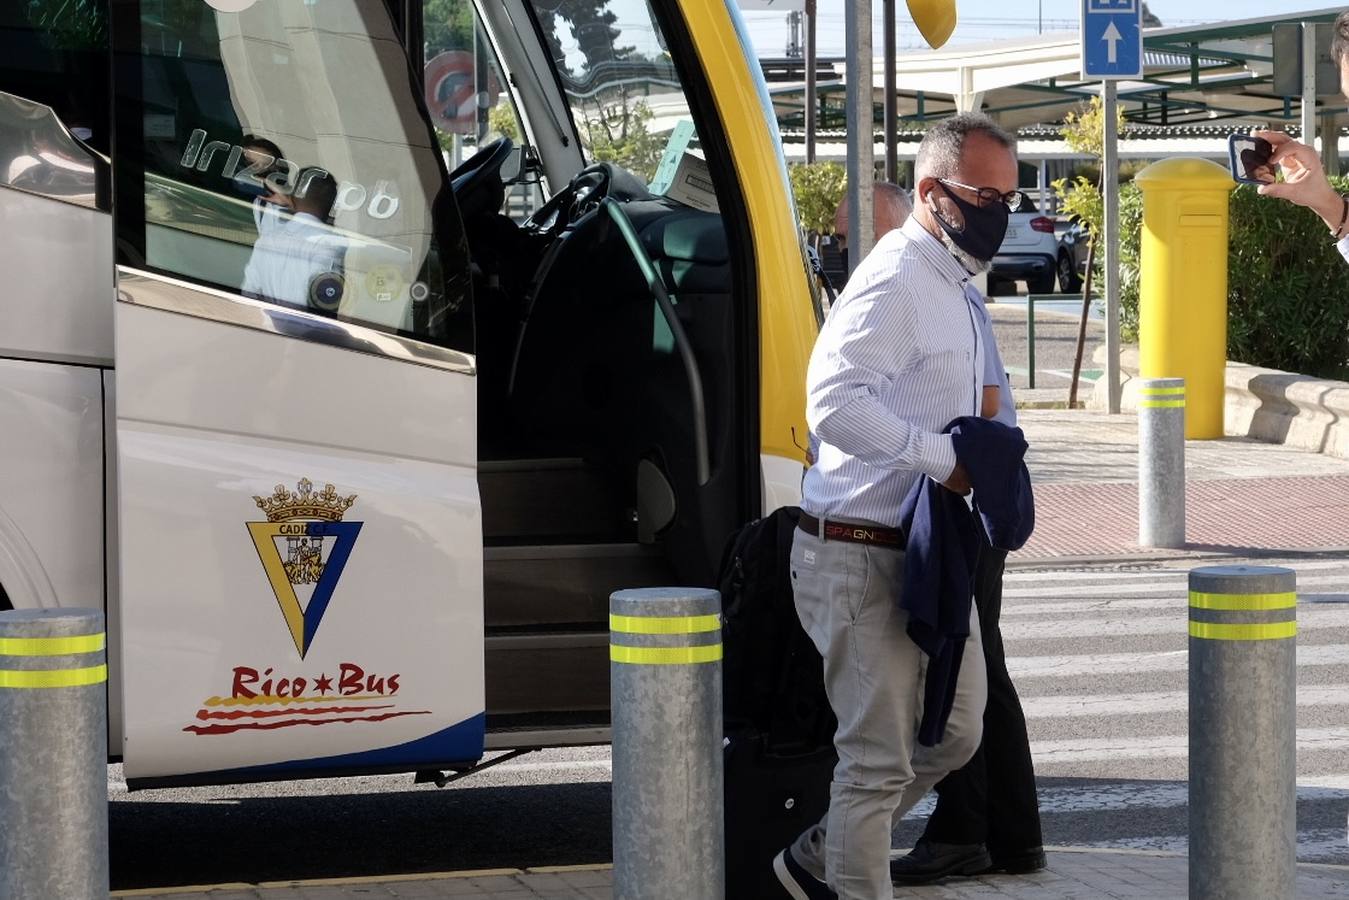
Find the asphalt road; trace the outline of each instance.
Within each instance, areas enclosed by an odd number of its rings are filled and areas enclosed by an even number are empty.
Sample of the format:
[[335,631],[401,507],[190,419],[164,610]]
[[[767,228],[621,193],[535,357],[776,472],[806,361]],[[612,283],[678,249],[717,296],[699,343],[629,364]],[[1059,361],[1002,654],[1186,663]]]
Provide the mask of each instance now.
[[[606,747],[534,753],[442,789],[413,785],[411,775],[127,793],[117,767],[110,769],[113,887],[124,888],[608,862],[610,858],[610,772]],[[1188,826],[1184,580],[1191,563],[1177,560],[1163,563],[1014,568],[1007,577],[1002,627],[1013,674],[1025,704],[1039,781],[1046,844],[1184,851]],[[1349,865],[1346,825],[1349,800],[1349,598],[1349,555],[1290,562],[1299,573],[1298,819],[1299,859]],[[925,801],[896,830],[895,847],[910,847],[931,804]]]
[[[1049,303],[1037,302],[1035,311],[1036,327],[1036,399],[1049,399],[1048,393],[1060,394],[1066,399],[1071,380],[1080,323],[1080,301],[1055,301]],[[1001,356],[1011,378],[1011,385],[1018,395],[1024,395],[1029,388],[1028,369],[1029,364],[1026,301],[1025,296],[1001,296],[993,299],[989,307]],[[1097,315],[1088,320],[1079,398],[1090,391],[1092,382],[1100,375],[1092,358],[1095,351],[1104,341],[1104,324]]]

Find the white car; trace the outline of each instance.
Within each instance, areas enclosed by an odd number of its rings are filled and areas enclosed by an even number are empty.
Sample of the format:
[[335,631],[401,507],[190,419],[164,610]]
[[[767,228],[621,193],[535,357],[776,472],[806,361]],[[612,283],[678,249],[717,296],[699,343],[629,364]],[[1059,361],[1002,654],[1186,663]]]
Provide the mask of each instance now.
[[1031,197],[1022,191],[1022,199],[1017,211],[1010,214],[1008,230],[1002,244],[993,260],[988,279],[988,293],[995,296],[1002,285],[1019,280],[1026,281],[1029,294],[1048,294],[1053,292],[1056,282],[1058,247],[1054,220],[1040,212]]

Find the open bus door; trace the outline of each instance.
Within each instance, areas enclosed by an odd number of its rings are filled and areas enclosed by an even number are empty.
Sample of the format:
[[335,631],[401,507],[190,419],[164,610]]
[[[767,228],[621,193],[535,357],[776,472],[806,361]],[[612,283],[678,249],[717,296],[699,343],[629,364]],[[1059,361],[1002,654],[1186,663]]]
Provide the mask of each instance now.
[[479,759],[485,738],[482,524],[477,482],[477,392],[467,251],[458,209],[395,22],[383,0],[143,0],[112,0],[116,138],[114,150],[118,277],[115,319],[116,417],[126,774],[131,784],[262,779],[337,772],[443,768]]

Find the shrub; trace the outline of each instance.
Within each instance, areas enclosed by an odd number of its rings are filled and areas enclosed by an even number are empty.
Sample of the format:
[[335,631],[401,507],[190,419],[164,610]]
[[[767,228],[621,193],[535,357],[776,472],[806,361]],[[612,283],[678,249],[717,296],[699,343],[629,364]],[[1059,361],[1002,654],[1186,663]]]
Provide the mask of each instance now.
[[796,164],[789,168],[790,180],[800,224],[807,232],[819,235],[832,234],[834,230],[835,214],[846,193],[846,168],[835,162],[817,162],[810,164]]
[[[1261,197],[1252,186],[1241,186],[1231,195],[1228,270],[1228,358],[1254,365],[1322,377],[1344,377],[1349,369],[1349,267],[1327,235],[1325,225],[1314,213],[1292,204]],[[1142,210],[1142,193],[1131,184],[1121,187],[1121,336],[1124,341],[1137,341]],[[1334,179],[1339,192],[1349,191],[1349,179]],[[1099,268],[1093,278],[1103,277]]]
[[[1133,342],[1137,340],[1140,286],[1140,258],[1142,219],[1142,192],[1134,183],[1120,186],[1119,201],[1120,225],[1120,310],[1121,336],[1123,340]],[[1104,293],[1103,269],[1099,267],[1093,277],[1098,287],[1093,293]]]
[[[1252,364],[1323,377],[1343,377],[1349,357],[1349,268],[1332,242],[1321,219],[1311,211],[1289,203],[1259,196],[1253,186],[1241,186],[1231,195],[1230,208],[1228,357]],[[1337,192],[1349,191],[1349,179],[1334,179]]]

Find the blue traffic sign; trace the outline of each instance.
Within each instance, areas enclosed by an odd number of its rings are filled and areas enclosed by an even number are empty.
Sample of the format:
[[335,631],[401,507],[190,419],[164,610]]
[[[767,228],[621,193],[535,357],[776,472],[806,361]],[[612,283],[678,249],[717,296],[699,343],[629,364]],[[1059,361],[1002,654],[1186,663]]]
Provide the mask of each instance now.
[[1082,13],[1082,73],[1084,78],[1106,79],[1139,78],[1143,75],[1141,0],[1083,0]]

